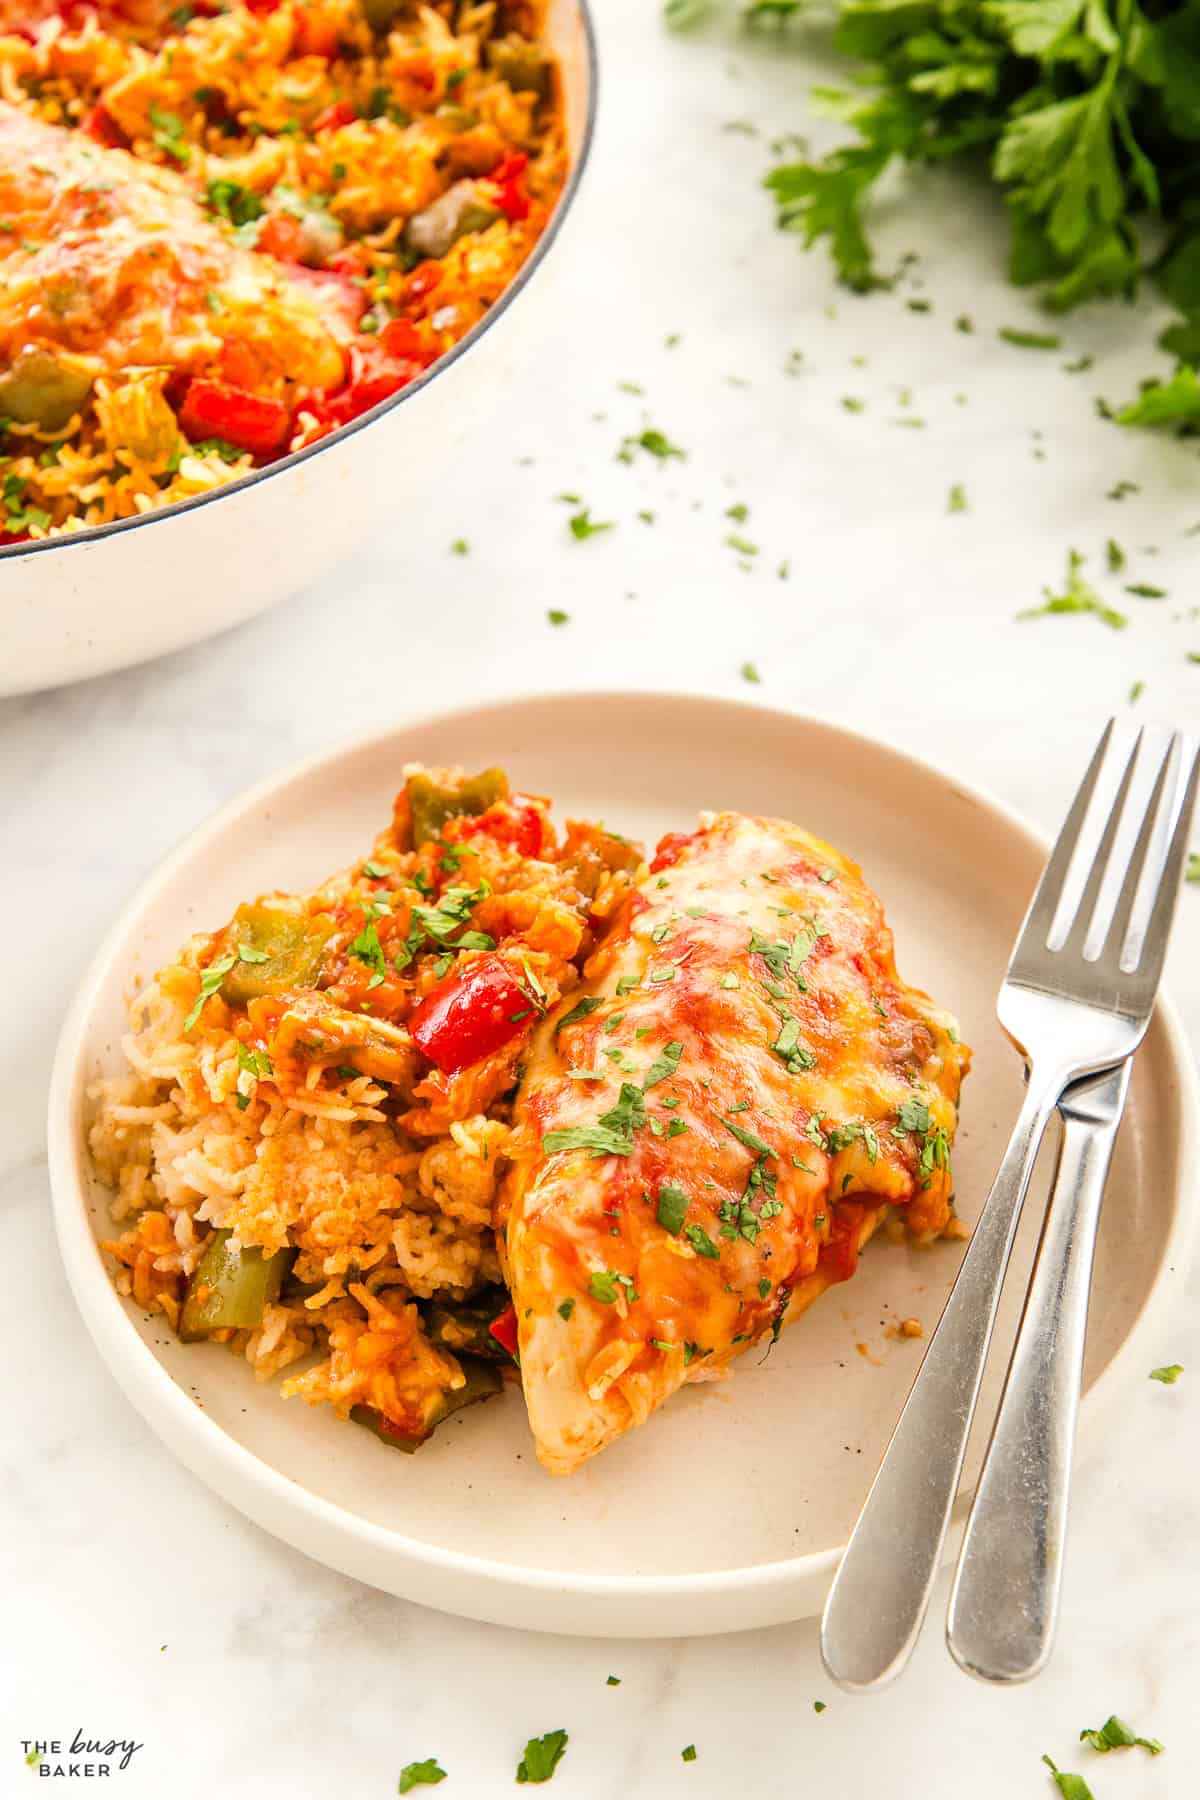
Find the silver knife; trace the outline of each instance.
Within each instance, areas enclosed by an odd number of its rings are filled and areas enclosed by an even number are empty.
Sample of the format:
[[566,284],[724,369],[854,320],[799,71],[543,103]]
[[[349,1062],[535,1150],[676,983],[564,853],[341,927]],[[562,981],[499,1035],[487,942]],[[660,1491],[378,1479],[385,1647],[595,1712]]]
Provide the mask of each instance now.
[[1129,1085],[1131,1062],[1067,1089],[1059,1104],[1063,1127],[1058,1164],[1021,1325],[981,1478],[971,1507],[952,1592],[946,1633],[950,1652],[963,1669],[989,1683],[1017,1683],[1038,1674],[1050,1655],[1057,1621],[1093,1259],[1102,1200]]

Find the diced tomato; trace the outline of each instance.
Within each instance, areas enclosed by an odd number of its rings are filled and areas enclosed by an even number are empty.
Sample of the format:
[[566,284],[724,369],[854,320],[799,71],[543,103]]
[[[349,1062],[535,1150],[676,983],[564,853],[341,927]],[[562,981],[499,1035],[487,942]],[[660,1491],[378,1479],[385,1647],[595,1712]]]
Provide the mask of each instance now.
[[264,220],[259,231],[255,247],[259,251],[283,261],[299,261],[304,241],[303,229],[298,219],[286,213],[273,213]]
[[192,442],[217,436],[260,457],[268,455],[280,447],[287,435],[290,422],[289,409],[281,402],[259,396],[225,382],[197,377],[189,385],[179,417],[180,428]]
[[409,276],[406,287],[407,296],[412,299],[422,299],[435,290],[442,280],[444,272],[441,262],[428,260],[416,266]]
[[426,353],[419,330],[411,321],[403,319],[392,319],[387,322],[379,333],[378,341],[386,353],[393,357],[418,360]]
[[543,810],[526,801],[523,805],[521,796],[514,796],[512,801],[498,804],[477,815],[464,815],[447,821],[442,834],[445,839],[452,842],[476,835],[487,835],[497,843],[513,846],[523,858],[537,858],[553,846],[553,834]]
[[339,47],[339,37],[336,23],[327,16],[307,11],[296,11],[294,47],[298,55],[313,55],[331,59],[336,55]]
[[102,102],[98,102],[89,112],[83,124],[82,130],[96,142],[108,148],[124,147],[128,141]]
[[488,180],[496,189],[498,205],[511,222],[525,220],[530,210],[530,202],[524,186],[524,179],[528,158],[524,152],[512,152],[493,170]]
[[489,1333],[512,1356],[516,1357],[518,1346],[518,1332],[516,1315],[514,1306],[510,1303],[506,1309],[489,1325]]
[[533,1000],[501,957],[484,955],[429,995],[418,1007],[409,1020],[410,1033],[422,1052],[449,1076],[495,1052],[517,1037],[538,1012]]
[[312,123],[312,131],[317,132],[339,128],[355,122],[359,115],[351,102],[342,99],[332,103],[317,114]]
[[651,872],[656,873],[672,866],[680,860],[684,850],[696,839],[697,833],[686,834],[672,832],[664,835],[657,846],[655,856],[649,865]]

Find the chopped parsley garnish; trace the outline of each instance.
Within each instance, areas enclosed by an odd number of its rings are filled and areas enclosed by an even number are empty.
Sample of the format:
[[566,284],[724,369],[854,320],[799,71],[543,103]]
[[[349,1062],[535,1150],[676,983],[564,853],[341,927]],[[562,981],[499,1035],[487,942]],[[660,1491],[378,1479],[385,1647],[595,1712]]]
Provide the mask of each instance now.
[[647,1091],[661,1082],[674,1076],[682,1054],[683,1046],[680,1041],[671,1041],[666,1044],[659,1055],[650,1066],[643,1081],[643,1092]]
[[819,1714],[827,1709],[827,1703],[820,1700],[814,1700],[813,1705],[814,1713]]
[[614,1304],[618,1298],[620,1277],[611,1269],[601,1271],[593,1271],[589,1276],[589,1292],[593,1298],[605,1304]]
[[683,1235],[700,1257],[713,1260],[719,1259],[720,1251],[700,1225],[692,1224],[684,1228]]
[[184,124],[176,112],[166,111],[153,102],[147,112],[152,129],[153,142],[167,156],[182,166],[186,166],[191,160],[191,148],[186,141]]
[[742,664],[739,671],[741,676],[747,683],[755,685],[761,684],[762,678],[755,663],[748,661]]
[[528,1741],[522,1758],[517,1767],[515,1780],[519,1783],[541,1783],[551,1779],[565,1751],[568,1740],[567,1730],[559,1729],[547,1733],[540,1738],[532,1738]]
[[1167,590],[1152,584],[1144,582],[1125,584],[1124,591],[1136,597],[1152,600],[1164,599],[1168,597]]
[[659,460],[667,460],[671,458],[683,459],[687,456],[684,450],[670,441],[660,430],[647,428],[639,433],[627,435],[623,440],[618,455],[618,460],[628,463],[632,462],[637,449],[642,449]]
[[184,1021],[183,1029],[186,1034],[193,1028],[207,999],[219,991],[224,977],[233,968],[237,958],[234,952],[207,966],[200,976],[200,989],[196,1000]]
[[615,1155],[626,1156],[631,1154],[633,1133],[645,1124],[645,1105],[642,1089],[623,1082],[617,1104],[594,1124],[562,1128],[546,1133],[543,1138],[543,1148],[547,1153],[575,1149],[589,1150],[593,1156]]
[[639,987],[639,978],[635,976],[624,976],[617,979],[615,991],[617,997],[624,997]]
[[556,608],[549,608],[546,615],[549,623],[554,626],[560,626],[570,621],[570,614],[564,610]]
[[786,1015],[783,1020],[778,1036],[772,1046],[772,1050],[784,1063],[790,1074],[799,1074],[815,1067],[817,1059],[811,1050],[800,1043],[800,1024],[792,1015]]
[[245,963],[254,964],[262,963],[270,960],[270,953],[266,951],[244,943],[239,943],[236,947],[236,953],[239,960]]
[[446,1778],[446,1771],[440,1767],[436,1758],[432,1757],[419,1762],[413,1762],[404,1766],[400,1774],[397,1793],[404,1795],[419,1785],[437,1785]]
[[718,1115],[721,1121],[738,1141],[761,1157],[774,1158],[777,1153],[761,1139],[737,1125],[734,1121],[723,1115]]
[[1001,340],[1017,347],[1041,350],[1055,350],[1061,348],[1061,339],[1058,335],[1038,333],[1017,328],[1005,326],[998,328],[997,335]]
[[1054,1780],[1064,1800],[1094,1800],[1091,1790],[1082,1776],[1068,1772],[1060,1771],[1049,1755],[1043,1754],[1042,1760],[1050,1770]]
[[589,508],[585,507],[569,519],[568,523],[572,536],[578,540],[585,540],[591,536],[614,528],[614,521],[592,521]]
[[678,1236],[682,1228],[689,1203],[689,1198],[682,1188],[671,1182],[664,1182],[660,1188],[657,1199],[656,1217],[658,1224],[674,1236]]
[[621,1679],[611,1674],[606,1677],[606,1686],[613,1687],[621,1685]]
[[450,549],[451,554],[462,557],[469,555],[469,542],[464,538],[459,537],[451,542]]
[[208,183],[206,191],[207,202],[211,211],[235,227],[241,227],[259,218],[265,209],[260,194],[236,181],[228,179],[215,179]]
[[574,1297],[568,1297],[561,1301],[556,1309],[559,1315],[564,1321],[568,1321],[571,1317],[575,1308],[576,1303]]
[[382,984],[386,977],[387,969],[385,955],[379,939],[376,924],[372,918],[347,948],[347,954],[371,968],[373,973],[367,987],[372,988]]
[[697,1758],[697,1751],[694,1744],[690,1744],[681,1751],[681,1757],[684,1762],[694,1762]]
[[1119,573],[1124,569],[1126,561],[1125,553],[1118,543],[1110,537],[1106,543],[1106,558],[1108,570],[1112,573]]
[[1183,1365],[1173,1364],[1160,1367],[1151,1371],[1149,1378],[1165,1385],[1174,1385],[1180,1376],[1184,1372]]
[[387,867],[373,860],[368,860],[363,863],[363,871],[370,879],[385,879],[390,872]]
[[1113,629],[1124,629],[1128,624],[1127,617],[1101,600],[1094,590],[1083,578],[1081,572],[1086,559],[1076,549],[1069,550],[1067,582],[1064,590],[1058,594],[1044,587],[1045,601],[1040,607],[1027,608],[1016,614],[1019,621],[1062,613],[1093,613]]
[[594,997],[584,997],[577,1002],[558,1022],[555,1027],[556,1034],[565,1027],[586,1017],[599,1008],[602,1004],[602,999]]
[[729,533],[725,540],[726,545],[742,555],[751,557],[756,556],[760,553],[760,546],[735,533]]
[[1164,1747],[1159,1740],[1137,1736],[1130,1727],[1114,1714],[1098,1729],[1086,1728],[1080,1731],[1080,1742],[1086,1742],[1099,1753],[1106,1754],[1114,1749],[1140,1747],[1145,1749],[1153,1756],[1160,1754]]

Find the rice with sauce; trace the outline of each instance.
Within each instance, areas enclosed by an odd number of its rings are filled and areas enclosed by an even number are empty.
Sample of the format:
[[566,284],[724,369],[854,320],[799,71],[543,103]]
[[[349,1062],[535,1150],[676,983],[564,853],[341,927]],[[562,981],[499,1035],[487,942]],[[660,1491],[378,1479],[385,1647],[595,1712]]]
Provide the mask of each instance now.
[[136,515],[204,492],[322,437],[413,381],[476,323],[505,291],[539,238],[561,187],[565,165],[557,70],[540,40],[541,6],[518,0],[165,0],[0,0],[0,547]]
[[[186,1335],[227,1342],[264,1380],[288,1371],[281,1391],[354,1416],[405,1448],[420,1441],[462,1394],[489,1388],[475,1354],[509,1361],[509,1331],[490,1332],[505,1309],[492,1214],[510,1135],[510,1102],[530,1028],[578,982],[583,963],[641,863],[638,848],[596,826],[571,824],[559,839],[542,800],[512,793],[498,770],[476,777],[409,769],[392,821],[365,858],[308,896],[273,894],[240,909],[222,930],[197,936],[134,1000],[123,1048],[130,1072],[99,1084],[89,1145],[98,1171],[113,1190],[114,1235],[104,1242],[121,1292]],[[227,1280],[229,1257],[246,1259],[257,1316],[243,1324],[213,1324],[211,1288]]]

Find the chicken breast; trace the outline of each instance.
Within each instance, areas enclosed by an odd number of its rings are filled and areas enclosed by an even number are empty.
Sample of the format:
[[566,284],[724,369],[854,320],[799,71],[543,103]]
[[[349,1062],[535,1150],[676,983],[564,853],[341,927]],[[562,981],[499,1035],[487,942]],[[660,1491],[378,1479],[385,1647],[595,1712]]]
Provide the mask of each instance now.
[[518,1323],[523,1386],[539,1458],[550,1472],[568,1474],[650,1413],[685,1382],[713,1378],[753,1342],[777,1333],[829,1285],[853,1274],[859,1249],[890,1206],[921,1236],[942,1233],[951,1217],[950,1155],[960,1082],[970,1060],[950,1017],[899,979],[883,910],[854,863],[786,821],[724,813],[706,817],[691,838],[665,838],[648,875],[585,968],[586,982],[538,1029],[516,1101],[517,1140],[506,1188],[506,1263]]
[[344,304],[335,289],[296,280],[275,260],[241,248],[217,222],[207,217],[185,181],[171,170],[147,165],[122,150],[105,148],[81,134],[42,123],[14,106],[0,102],[0,369],[35,347],[86,359],[97,374],[148,366],[189,373],[225,369],[243,387],[265,394],[290,383],[315,389],[336,387],[343,378]]

